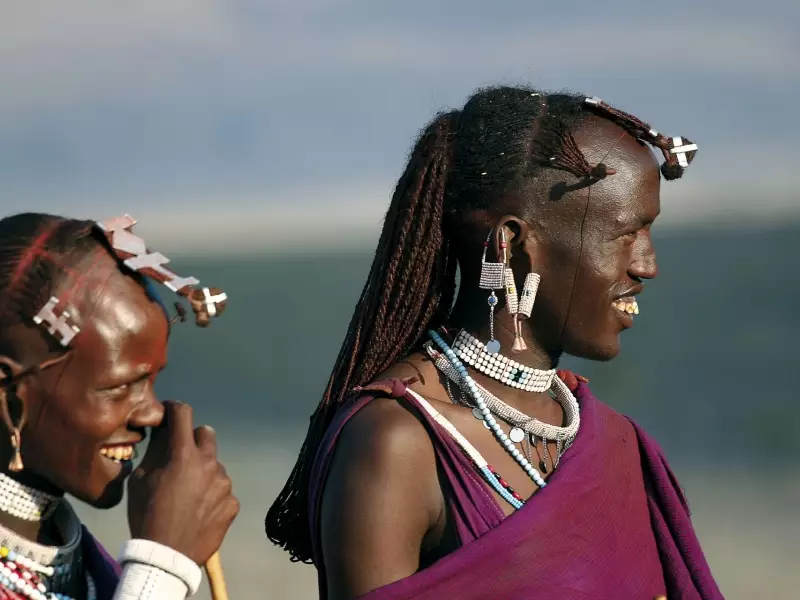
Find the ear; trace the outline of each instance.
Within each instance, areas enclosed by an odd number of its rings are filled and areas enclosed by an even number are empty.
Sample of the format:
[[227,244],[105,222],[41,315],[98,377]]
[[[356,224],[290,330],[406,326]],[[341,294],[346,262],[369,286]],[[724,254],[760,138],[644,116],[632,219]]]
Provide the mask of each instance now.
[[492,245],[499,262],[503,260],[503,242],[506,242],[506,257],[508,262],[513,258],[519,259],[524,255],[529,256],[529,262],[534,263],[536,242],[531,236],[532,228],[526,221],[514,215],[503,215],[496,223],[493,233]]
[[24,375],[24,368],[16,361],[8,356],[0,355],[0,414],[10,435],[13,428],[22,429],[25,424],[27,412],[26,408],[28,389],[27,378],[23,376],[18,380],[19,375]]

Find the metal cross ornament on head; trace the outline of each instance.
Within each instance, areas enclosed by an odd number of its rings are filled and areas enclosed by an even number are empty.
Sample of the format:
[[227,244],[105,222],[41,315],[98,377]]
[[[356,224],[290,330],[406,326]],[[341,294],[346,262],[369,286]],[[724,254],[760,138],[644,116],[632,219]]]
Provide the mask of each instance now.
[[687,167],[689,163],[687,155],[688,152],[697,151],[697,145],[693,143],[685,144],[681,137],[673,137],[672,140],[673,147],[670,149],[670,153],[677,156],[678,162],[681,167]]
[[200,281],[193,277],[181,277],[165,267],[170,260],[159,252],[149,252],[143,239],[132,233],[131,229],[137,222],[134,218],[127,214],[97,224],[107,235],[110,243],[115,250],[122,252],[129,257],[122,262],[133,271],[143,271],[146,275],[148,270],[170,290],[176,292],[188,286],[196,286]]

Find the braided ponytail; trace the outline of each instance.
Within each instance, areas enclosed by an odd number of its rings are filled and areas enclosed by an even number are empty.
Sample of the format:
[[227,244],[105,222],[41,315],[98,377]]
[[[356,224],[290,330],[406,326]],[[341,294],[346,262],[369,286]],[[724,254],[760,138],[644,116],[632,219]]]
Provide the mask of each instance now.
[[310,474],[316,453],[326,429],[352,388],[365,384],[415,348],[428,328],[438,326],[448,315],[455,293],[456,259],[444,233],[445,187],[452,160],[452,145],[458,115],[456,111],[440,115],[423,131],[410,156],[408,164],[395,189],[372,265],[322,400],[313,416],[296,464],[284,488],[267,514],[265,528],[270,540],[290,552],[293,561],[311,562],[312,556],[308,509]]

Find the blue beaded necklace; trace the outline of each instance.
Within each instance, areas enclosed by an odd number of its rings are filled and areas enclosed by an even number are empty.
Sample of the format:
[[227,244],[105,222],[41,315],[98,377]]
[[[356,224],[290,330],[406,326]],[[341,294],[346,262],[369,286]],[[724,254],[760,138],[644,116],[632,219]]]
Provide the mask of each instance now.
[[[514,443],[502,429],[491,413],[482,396],[475,381],[469,374],[466,368],[452,349],[437,332],[430,330],[429,334],[431,338],[439,347],[452,365],[458,372],[473,398],[485,424],[492,432],[498,441],[517,462],[520,466],[539,488],[544,488],[547,484],[539,472],[516,447]],[[480,469],[486,480],[496,491],[516,508],[521,507],[523,503],[512,497],[510,501],[506,496],[511,496],[500,483],[493,473],[487,469]]]

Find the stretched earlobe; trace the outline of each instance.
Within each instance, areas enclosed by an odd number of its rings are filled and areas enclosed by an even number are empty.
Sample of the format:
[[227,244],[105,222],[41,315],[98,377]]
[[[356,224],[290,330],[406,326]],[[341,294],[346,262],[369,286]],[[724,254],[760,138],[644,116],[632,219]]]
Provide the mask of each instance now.
[[8,357],[0,355],[0,414],[6,427],[10,442],[12,454],[8,467],[11,472],[21,472],[24,468],[21,452],[21,432],[25,425],[27,417],[26,399],[27,391],[27,385],[24,380],[20,381],[16,378],[25,372],[21,365]]

